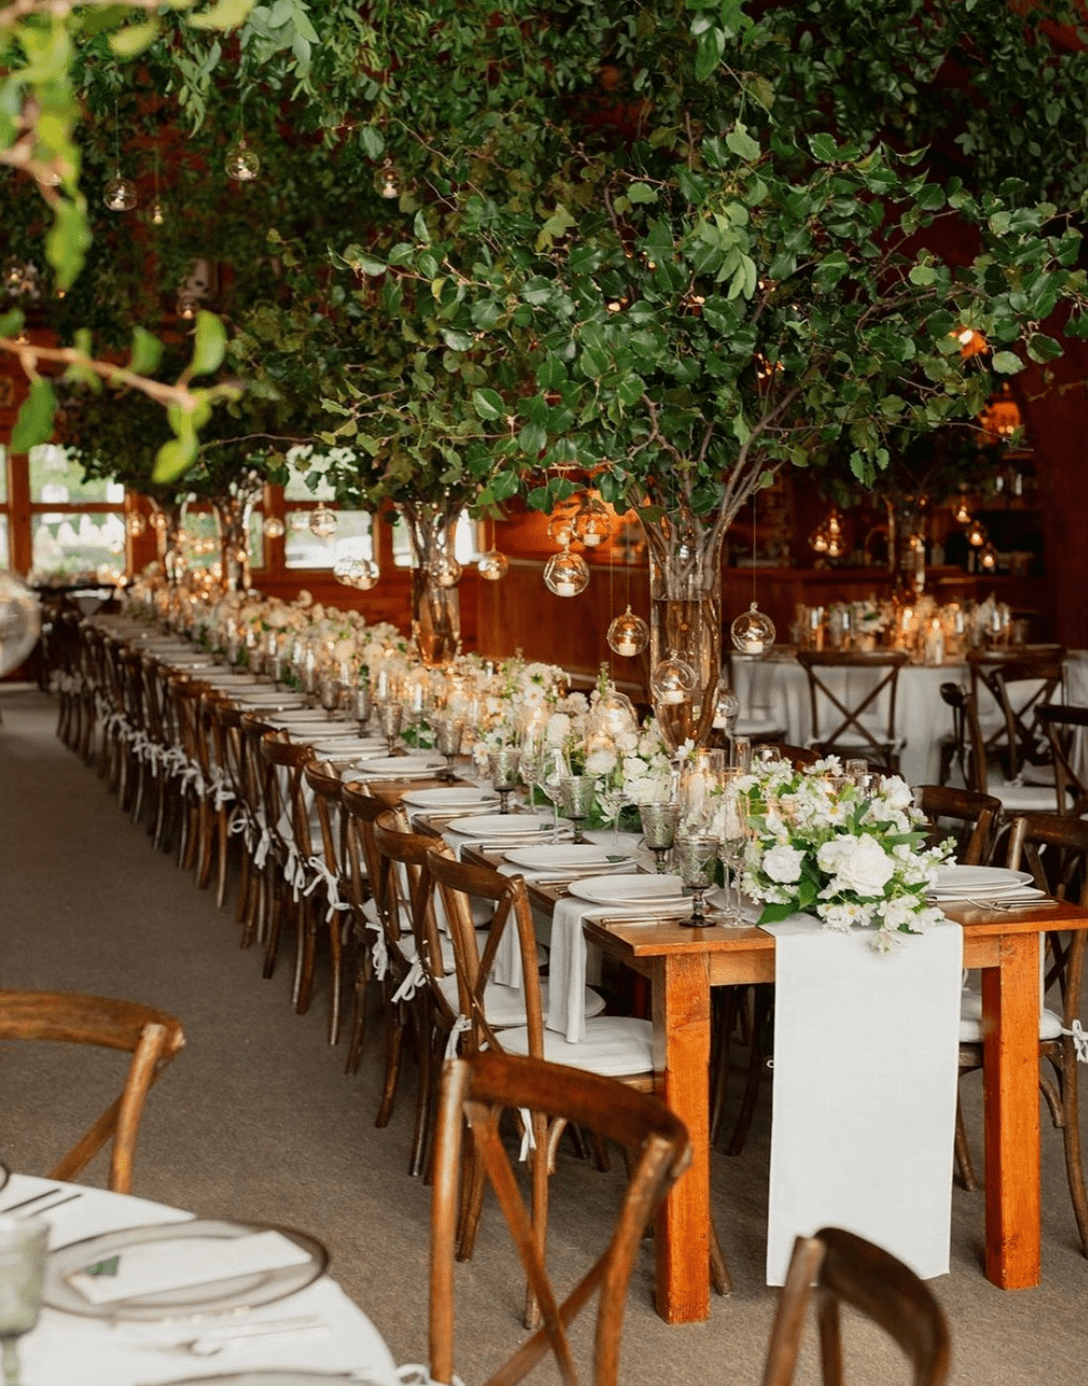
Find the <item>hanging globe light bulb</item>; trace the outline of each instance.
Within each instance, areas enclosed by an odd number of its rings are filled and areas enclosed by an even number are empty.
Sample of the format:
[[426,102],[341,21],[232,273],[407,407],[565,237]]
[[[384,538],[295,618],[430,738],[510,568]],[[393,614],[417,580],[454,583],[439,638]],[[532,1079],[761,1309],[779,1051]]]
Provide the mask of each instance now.
[[507,556],[496,550],[491,550],[481,555],[477,563],[477,570],[481,577],[488,581],[498,581],[505,577],[509,568]]
[[184,293],[179,295],[176,306],[177,316],[186,321],[193,321],[199,308],[199,303],[197,299],[190,295]]
[[987,538],[987,534],[984,526],[977,520],[973,520],[967,532],[967,538],[968,542],[972,547],[981,548],[986,544]]
[[551,556],[545,566],[543,575],[545,584],[553,594],[563,597],[573,597],[583,592],[589,583],[590,575],[588,566],[580,555],[571,553],[565,546],[560,552]]
[[167,517],[164,512],[157,510],[152,513],[151,521],[152,527],[161,532],[166,529],[168,524]]
[[574,518],[574,536],[587,547],[595,547],[611,536],[612,526],[612,518],[606,506],[597,498],[587,494]]
[[125,522],[126,533],[133,538],[141,536],[145,532],[147,525],[145,518],[141,513],[134,511],[127,516]]
[[567,511],[556,512],[550,519],[547,528],[548,535],[556,543],[563,547],[567,546],[575,539],[574,526],[574,518],[571,512]]
[[610,688],[598,700],[592,709],[590,716],[594,729],[602,731],[613,739],[620,735],[637,727],[638,719],[633,703],[628,697],[614,688]]
[[980,550],[978,556],[978,562],[981,569],[988,572],[996,571],[998,554],[991,543],[986,543]]
[[834,559],[841,557],[845,551],[845,545],[840,535],[829,534],[827,538],[826,547],[826,551],[829,558]]
[[137,206],[138,196],[135,184],[130,180],[117,174],[106,182],[103,192],[103,201],[108,210],[118,213],[124,213],[132,210]]
[[337,527],[337,516],[328,506],[321,504],[313,510],[309,523],[309,527],[312,533],[318,537],[324,539],[330,538],[335,534]]
[[353,585],[353,566],[356,560],[349,558],[343,558],[336,561],[333,566],[333,575],[339,583],[348,586]]
[[227,176],[234,181],[248,182],[256,180],[260,170],[260,157],[249,147],[243,135],[227,149],[224,165]]
[[829,536],[824,528],[820,527],[810,536],[809,545],[815,553],[827,553],[829,545]]
[[641,617],[634,615],[629,604],[625,612],[613,619],[607,630],[606,638],[609,646],[616,654],[626,658],[634,657],[644,651],[649,644],[650,634],[648,625]]
[[965,498],[961,496],[956,502],[953,508],[952,516],[956,523],[966,525],[970,523],[972,518]]
[[759,611],[757,603],[753,600],[747,613],[743,613],[734,620],[731,626],[731,636],[734,646],[742,653],[753,655],[763,655],[774,645],[776,635],[775,626],[767,615]]
[[269,538],[280,538],[285,534],[286,526],[281,518],[274,516],[270,516],[264,519],[262,527],[264,535]]
[[656,701],[666,705],[672,706],[691,701],[697,684],[697,673],[690,663],[671,652],[668,657],[657,664],[652,672],[650,682],[651,691]]
[[387,157],[376,172],[374,179],[374,186],[379,196],[386,200],[396,200],[401,196],[402,188],[402,179],[391,158]]

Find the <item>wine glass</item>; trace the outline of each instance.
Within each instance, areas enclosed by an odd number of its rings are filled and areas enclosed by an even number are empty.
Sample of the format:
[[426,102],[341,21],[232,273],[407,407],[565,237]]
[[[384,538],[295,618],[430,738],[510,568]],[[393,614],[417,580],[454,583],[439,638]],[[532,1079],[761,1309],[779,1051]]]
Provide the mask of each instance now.
[[642,804],[638,806],[641,820],[645,844],[655,854],[657,874],[665,873],[666,859],[673,846],[680,815],[680,806],[677,802],[667,801]]
[[581,824],[591,815],[596,787],[595,777],[588,775],[569,775],[560,780],[560,795],[564,814],[571,819],[574,825],[573,843],[584,844],[586,840],[581,830]]
[[40,1311],[46,1251],[49,1229],[48,1224],[32,1217],[21,1218],[0,1216],[0,1342],[5,1386],[19,1386],[17,1339],[35,1326]]
[[358,722],[360,734],[364,735],[371,713],[371,696],[369,684],[363,680],[355,686],[351,693],[350,711]]
[[442,777],[451,783],[454,779],[454,761],[461,751],[465,725],[463,720],[446,714],[436,716],[433,720],[432,724],[435,735],[435,749],[446,758],[446,768]]
[[553,818],[553,841],[558,835],[558,807],[561,796],[561,786],[563,779],[570,775],[570,767],[565,753],[561,747],[553,746],[544,746],[541,752],[541,761],[540,776],[537,782],[541,790],[551,803]]
[[320,675],[319,686],[319,701],[329,720],[333,719],[340,702],[341,685],[339,679],[334,673],[325,672]]
[[598,786],[597,800],[606,818],[612,820],[612,845],[615,850],[619,848],[619,821],[624,807],[632,802],[622,778],[617,771],[605,778]]
[[720,858],[724,867],[726,892],[725,911],[727,922],[734,924],[741,922],[741,897],[739,879],[739,870],[742,865],[749,836],[747,800],[739,794],[727,783],[716,821],[716,826],[720,840]]
[[403,719],[403,705],[398,701],[387,700],[376,703],[376,709],[380,728],[387,741],[387,752],[389,756],[394,756],[397,739],[400,733]]
[[544,748],[538,739],[528,735],[522,744],[519,757],[519,770],[521,778],[529,789],[529,807],[535,807],[537,787],[541,787],[546,757]]
[[680,834],[676,839],[675,854],[679,874],[684,885],[692,891],[693,905],[691,917],[678,922],[685,927],[699,928],[706,927],[708,922],[703,910],[705,893],[714,885],[720,845],[718,837],[709,833]]
[[500,814],[509,814],[509,796],[518,785],[519,777],[520,750],[513,746],[504,746],[490,752],[488,756],[489,772],[493,789],[500,795]]

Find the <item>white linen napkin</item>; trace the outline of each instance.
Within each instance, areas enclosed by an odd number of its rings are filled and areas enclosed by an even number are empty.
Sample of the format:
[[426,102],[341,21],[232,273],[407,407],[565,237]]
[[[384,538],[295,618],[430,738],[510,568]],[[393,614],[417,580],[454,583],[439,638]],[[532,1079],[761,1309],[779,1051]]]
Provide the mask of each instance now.
[[825,929],[811,916],[796,915],[780,924],[762,926],[776,938],[775,1038],[767,1283],[782,1285],[795,1238],[830,1224],[843,1227],[882,1245],[925,1279],[948,1272],[962,954],[962,928],[949,921],[920,935],[904,936],[902,946],[890,954],[876,953],[865,930],[841,933]]

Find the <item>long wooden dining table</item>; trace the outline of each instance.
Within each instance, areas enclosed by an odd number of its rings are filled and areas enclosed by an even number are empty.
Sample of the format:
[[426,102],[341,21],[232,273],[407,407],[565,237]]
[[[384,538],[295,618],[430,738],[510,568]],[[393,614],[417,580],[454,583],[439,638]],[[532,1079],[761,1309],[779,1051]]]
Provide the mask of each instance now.
[[[710,1124],[711,988],[775,981],[775,939],[757,927],[689,929],[675,923],[603,921],[585,923],[586,938],[649,980],[652,989],[656,1068],[661,1096],[688,1127],[694,1149],[692,1166],[671,1191],[658,1217],[656,1303],[660,1316],[668,1323],[698,1322],[709,1317],[710,1255]],[[946,914],[964,927],[964,966],[981,970],[984,1037],[985,1207],[986,1237],[985,1274],[1000,1289],[1021,1289],[1036,1285],[1040,1277],[1040,1131],[1038,1085],[1039,963],[1040,935],[1050,930],[1088,929],[1088,912],[1072,904],[1048,902],[1033,908],[1004,913],[961,905],[947,907]]]

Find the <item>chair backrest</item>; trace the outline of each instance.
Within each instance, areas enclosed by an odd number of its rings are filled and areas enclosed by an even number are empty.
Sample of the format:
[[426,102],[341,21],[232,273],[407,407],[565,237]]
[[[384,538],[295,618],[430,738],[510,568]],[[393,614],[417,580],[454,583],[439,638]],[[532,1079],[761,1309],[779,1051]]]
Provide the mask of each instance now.
[[937,785],[922,785],[914,788],[915,803],[929,823],[933,840],[940,843],[950,835],[942,826],[948,819],[958,826],[951,832],[957,841],[957,860],[963,864],[974,865],[988,863],[1002,818],[1002,805],[999,798],[969,790]]
[[1043,646],[997,655],[990,651],[971,651],[968,656],[972,679],[972,690],[977,712],[981,688],[987,689],[996,703],[1002,718],[1001,724],[985,738],[986,755],[999,757],[1009,780],[1016,779],[1025,764],[1036,765],[1049,762],[1050,749],[1036,717],[1036,707],[1053,701],[1063,687],[1065,650],[1059,646]]
[[[818,651],[800,650],[796,655],[808,678],[812,723],[812,740],[825,755],[847,750],[890,768],[895,759],[897,683],[900,671],[909,659],[903,650],[866,652]],[[830,671],[845,670],[844,679],[835,678]]]
[[1088,780],[1084,776],[1077,760],[1077,752],[1088,724],[1088,707],[1048,703],[1036,705],[1035,716],[1045,731],[1052,753],[1055,770],[1056,806],[1058,813],[1080,818],[1088,810]]
[[268,827],[281,852],[294,849],[305,859],[312,854],[308,815],[301,810],[301,785],[304,766],[315,758],[312,746],[293,744],[284,732],[270,729],[262,735],[258,743],[259,753],[266,769],[263,781],[265,809]]
[[[687,1129],[660,1100],[612,1079],[544,1062],[489,1051],[446,1064],[440,1101],[434,1181],[430,1291],[430,1371],[434,1382],[449,1383],[454,1379],[454,1274],[465,1127],[471,1132],[473,1159],[480,1161],[494,1190],[528,1280],[541,1310],[543,1323],[489,1379],[507,1386],[522,1380],[550,1351],[564,1386],[577,1386],[579,1379],[567,1330],[576,1316],[598,1295],[592,1373],[584,1379],[595,1386],[613,1386],[617,1379],[622,1322],[629,1283],[642,1236],[667,1191],[691,1161]],[[629,1154],[629,1183],[606,1248],[561,1303],[550,1276],[499,1130],[501,1114],[509,1109],[527,1110],[570,1121],[622,1146]]]
[[[430,876],[439,889],[452,942],[461,1015],[472,1024],[463,1046],[464,1053],[486,1048],[501,1050],[501,1030],[496,1032],[488,1018],[485,994],[501,944],[508,929],[514,929],[520,958],[529,1054],[542,1059],[544,1052],[544,1028],[537,959],[535,929],[524,876],[506,876],[491,867],[457,861],[445,845],[431,846],[427,863]],[[470,904],[473,896],[493,902],[494,909],[482,955]]]
[[133,1159],[143,1107],[151,1086],[185,1044],[181,1023],[166,1013],[132,1002],[86,995],[45,992],[0,991],[0,1040],[58,1041],[126,1051],[133,1055],[122,1092],[47,1176],[67,1181],[80,1172],[112,1137],[109,1189],[126,1194],[131,1188]]
[[912,1366],[911,1386],[940,1386],[947,1378],[950,1359],[950,1340],[945,1316],[931,1291],[905,1264],[875,1244],[842,1229],[824,1228],[813,1237],[797,1239],[771,1333],[762,1386],[787,1386],[792,1383],[808,1304],[815,1295],[823,1386],[842,1386],[844,1379],[839,1305],[846,1303],[879,1326],[900,1346]]
[[809,748],[798,747],[783,743],[758,743],[753,748],[753,757],[765,755],[773,759],[779,759],[789,762],[795,770],[802,770],[814,764],[822,758],[819,751]]
[[340,874],[343,856],[342,843],[343,839],[341,815],[343,783],[331,764],[321,761],[311,760],[303,764],[303,781],[313,794],[322,841],[323,853],[327,867],[335,876]]
[[[1007,865],[1014,869],[1022,867],[1031,871],[1038,885],[1060,899],[1073,899],[1082,906],[1088,906],[1088,821],[1066,815],[1043,813],[1025,813],[1014,818],[1010,824]],[[1046,935],[1047,950],[1042,988],[1043,995],[1056,984],[1061,995],[1063,1026],[1068,1032],[1079,1017],[1085,953],[1088,942],[1084,931],[1074,929],[1068,933],[1051,932]]]
[[374,844],[381,858],[391,906],[398,916],[402,931],[407,923],[414,937],[416,955],[420,960],[428,981],[435,993],[434,999],[447,1020],[453,1019],[444,995],[434,984],[446,974],[442,953],[432,880],[429,869],[429,854],[435,845],[434,836],[410,832],[404,817],[387,808],[374,821],[373,832]]

